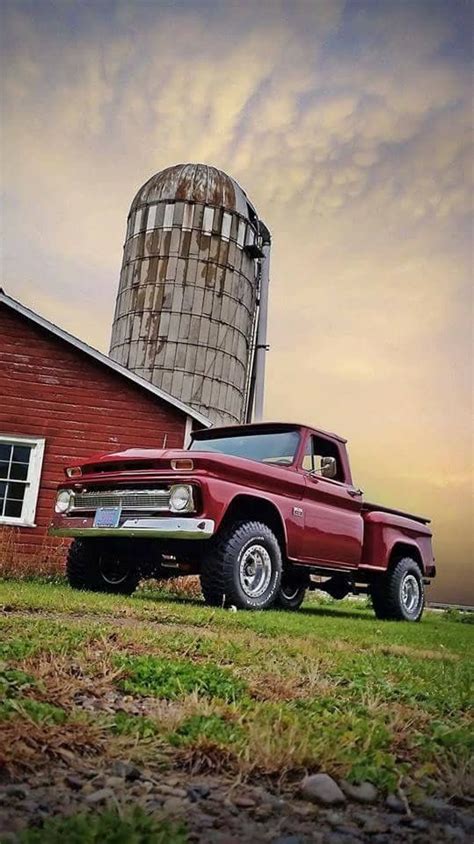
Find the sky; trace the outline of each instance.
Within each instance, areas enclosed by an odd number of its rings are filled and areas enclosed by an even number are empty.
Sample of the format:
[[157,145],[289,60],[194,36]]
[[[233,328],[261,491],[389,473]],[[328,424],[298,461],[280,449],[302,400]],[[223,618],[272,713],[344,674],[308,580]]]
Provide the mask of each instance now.
[[97,348],[107,352],[129,205],[139,186],[154,173],[177,162],[202,162],[222,168],[242,184],[273,234],[265,415],[267,419],[301,421],[348,437],[354,478],[369,499],[431,516],[439,577],[430,592],[432,599],[474,603],[472,386],[472,62],[473,6],[464,0],[208,0],[178,1],[1,0],[2,105],[0,132],[2,219],[1,285],[6,292]]

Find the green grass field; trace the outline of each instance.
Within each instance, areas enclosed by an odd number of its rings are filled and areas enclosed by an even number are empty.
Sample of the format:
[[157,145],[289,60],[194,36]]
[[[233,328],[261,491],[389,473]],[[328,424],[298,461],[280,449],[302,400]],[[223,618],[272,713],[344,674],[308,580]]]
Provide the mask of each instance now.
[[[473,737],[471,699],[473,628],[466,614],[426,612],[421,624],[378,622],[364,602],[310,599],[298,613],[275,611],[252,613],[208,609],[202,602],[144,589],[131,598],[75,592],[64,586],[35,582],[5,581],[0,586],[0,744],[4,749],[4,763],[13,773],[47,754],[54,760],[60,736],[62,748],[71,753],[112,756],[126,752],[133,759],[161,758],[163,765],[197,771],[211,770],[250,779],[264,779],[288,788],[306,772],[321,771],[356,782],[368,779],[387,793],[400,785],[414,798],[421,789],[451,796],[467,794],[472,786]],[[126,700],[127,706],[101,706],[100,701]],[[97,701],[93,712],[83,706],[88,695]]]

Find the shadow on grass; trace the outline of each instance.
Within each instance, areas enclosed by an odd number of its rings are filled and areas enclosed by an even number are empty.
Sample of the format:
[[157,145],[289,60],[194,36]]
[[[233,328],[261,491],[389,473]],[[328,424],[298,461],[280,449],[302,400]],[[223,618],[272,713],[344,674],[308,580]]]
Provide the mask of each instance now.
[[[270,608],[269,612],[277,612],[290,618],[303,616],[314,617],[343,618],[348,618],[360,621],[375,621],[375,616],[372,616],[369,609],[364,607],[354,610],[337,606],[318,605],[312,606],[305,606],[299,609],[295,614],[289,611]],[[222,608],[218,607],[210,607],[205,604],[203,599],[198,596],[194,597],[190,596],[183,596],[172,593],[151,590],[141,592],[136,595],[138,599],[159,603],[163,602],[180,605],[184,605],[209,609],[211,611]],[[243,612],[249,616],[254,614],[255,610],[238,610],[239,614]]]

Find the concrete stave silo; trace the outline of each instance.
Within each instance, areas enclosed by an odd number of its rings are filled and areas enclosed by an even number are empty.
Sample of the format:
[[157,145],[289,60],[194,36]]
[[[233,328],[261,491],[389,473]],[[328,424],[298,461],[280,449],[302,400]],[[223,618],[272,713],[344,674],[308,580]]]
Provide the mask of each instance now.
[[252,400],[252,368],[260,359],[260,388],[263,376],[262,357],[255,353],[255,340],[259,315],[259,288],[262,277],[268,279],[269,234],[242,188],[229,176],[216,168],[203,165],[176,165],[152,176],[136,194],[129,213],[121,274],[113,325],[110,352],[111,357],[206,415],[216,424],[240,422],[249,417]]

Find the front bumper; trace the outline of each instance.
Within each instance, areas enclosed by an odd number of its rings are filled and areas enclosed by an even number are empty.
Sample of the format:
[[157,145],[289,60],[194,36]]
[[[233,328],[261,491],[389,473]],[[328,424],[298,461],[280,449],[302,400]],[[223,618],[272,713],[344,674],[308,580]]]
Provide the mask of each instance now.
[[215,533],[215,523],[212,519],[182,518],[138,517],[134,518],[126,518],[121,525],[115,528],[93,528],[92,519],[84,519],[67,517],[69,523],[65,525],[65,519],[61,519],[61,523],[53,523],[48,530],[49,535],[67,537],[142,537],[189,540],[201,540],[210,538]]

